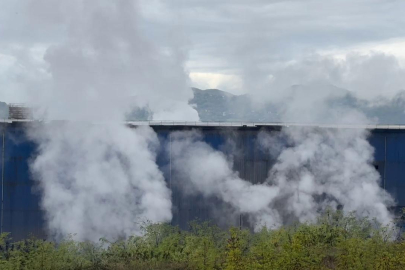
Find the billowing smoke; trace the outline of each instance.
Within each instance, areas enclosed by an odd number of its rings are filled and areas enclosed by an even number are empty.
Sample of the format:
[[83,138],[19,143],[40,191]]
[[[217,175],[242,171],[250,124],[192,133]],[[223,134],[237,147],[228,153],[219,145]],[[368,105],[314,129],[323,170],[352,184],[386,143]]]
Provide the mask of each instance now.
[[[47,120],[69,120],[46,123],[40,128],[30,129],[30,135],[38,144],[38,155],[32,160],[31,169],[39,184],[42,196],[42,204],[51,236],[60,238],[73,233],[78,240],[97,240],[101,237],[114,239],[140,233],[141,222],[166,222],[171,220],[171,194],[156,163],[156,152],[159,142],[153,130],[148,127],[129,128],[124,125],[125,116],[134,107],[148,106],[153,112],[154,119],[165,120],[198,120],[198,113],[186,103],[192,96],[183,67],[183,54],[180,48],[161,48],[148,42],[140,32],[138,7],[130,0],[115,1],[74,1],[64,2],[64,7],[75,12],[63,12],[65,27],[62,40],[47,49],[44,58],[48,65],[49,81],[45,83],[47,96],[37,100]],[[39,1],[44,8],[59,7],[58,1]]]
[[[253,185],[246,182],[230,169],[232,165],[229,159],[201,141],[193,144],[187,143],[183,139],[178,141],[182,163],[190,165],[186,171],[179,162],[177,168],[182,178],[193,184],[193,188],[187,188],[195,193],[201,193],[208,197],[214,196],[233,206],[240,214],[248,214],[251,224],[258,228],[264,224],[271,227],[294,222],[310,222],[315,220],[321,212],[328,208],[341,209],[346,213],[354,211],[360,217],[371,217],[383,224],[390,224],[394,219],[388,209],[394,205],[394,200],[381,186],[381,177],[372,164],[374,152],[367,139],[370,134],[359,125],[374,122],[360,112],[341,103],[332,101],[339,97],[343,100],[348,91],[335,86],[347,87],[360,97],[371,95],[370,99],[382,96],[390,97],[399,90],[398,86],[403,85],[403,70],[395,58],[382,54],[375,53],[368,55],[350,54],[343,60],[325,57],[317,57],[288,64],[281,68],[270,70],[260,69],[249,59],[249,64],[242,67],[242,77],[253,98],[260,102],[269,100],[280,109],[280,119],[287,124],[278,135],[262,132],[259,137],[262,147],[268,150],[269,159],[276,163],[269,170],[267,180],[263,183]],[[296,127],[287,127],[290,122],[313,125],[322,124],[338,125],[338,128]],[[203,186],[198,179],[208,178],[212,180],[209,187]],[[242,199],[248,206],[240,207]],[[205,164],[218,164],[213,168]],[[191,134],[191,140],[198,140]],[[222,188],[216,190],[217,185]]]
[[67,14],[67,35],[64,40],[48,48],[44,56],[45,61],[49,64],[48,71],[52,77],[49,88],[48,98],[41,101],[46,104],[48,117],[54,119],[85,120],[123,120],[123,113],[128,112],[134,107],[141,107],[148,106],[153,112],[153,118],[157,120],[198,120],[198,114],[192,107],[188,106],[188,101],[192,95],[183,66],[184,54],[181,47],[166,47],[162,48],[148,41],[140,30],[139,23],[139,9],[133,0],[123,0],[119,1],[100,1],[93,3],[85,1],[71,1],[70,6],[76,11]]
[[240,178],[238,174],[232,170],[232,165],[223,153],[215,150],[207,144],[201,141],[201,135],[196,132],[179,132],[172,135],[171,149],[171,153],[173,172],[176,178],[180,179],[180,186],[189,194],[202,194],[208,198],[212,196],[221,199],[235,209],[239,213],[248,215],[252,222],[262,225],[267,224],[270,226],[280,225],[279,213],[271,204],[281,191],[278,187],[265,184],[261,184],[255,185]]
[[[179,162],[174,162],[174,167],[190,194],[202,194],[206,197],[216,197],[234,208],[236,212],[248,217],[251,225],[258,229],[264,225],[271,227],[296,222],[312,222],[326,209],[341,209],[346,213],[354,211],[360,217],[375,218],[379,223],[388,224],[394,220],[388,209],[394,205],[394,200],[381,186],[381,177],[372,164],[374,152],[367,139],[370,134],[359,125],[374,122],[357,110],[346,106],[345,102],[333,102],[338,99],[344,100],[347,91],[334,85],[351,86],[360,94],[365,95],[368,89],[375,95],[394,92],[394,87],[401,84],[399,64],[393,58],[382,54],[374,54],[370,56],[350,55],[343,61],[321,57],[290,64],[273,72],[266,73],[248,65],[244,66],[246,87],[251,86],[250,93],[255,100],[264,101],[269,100],[280,109],[280,118],[286,125],[281,132],[271,133],[262,132],[258,138],[262,148],[267,150],[268,157],[274,164],[269,170],[267,179],[264,183],[252,184],[246,181],[233,171],[232,159],[220,153],[209,146],[194,134],[177,136],[172,148]],[[395,83],[388,83],[377,64],[382,62],[394,69],[389,78],[393,76],[398,79]],[[289,122],[311,125],[316,127],[288,127]],[[317,124],[335,125],[339,128],[316,128]],[[372,83],[377,78],[378,83]]]
[[35,176],[39,180],[42,191],[42,205],[46,212],[48,227],[53,237],[60,238],[74,233],[77,239],[85,239],[97,241],[101,237],[115,239],[140,233],[140,228],[145,221],[156,222],[171,221],[171,194],[165,183],[163,176],[156,163],[155,149],[159,143],[156,135],[152,129],[145,127],[132,130],[119,124],[104,124],[100,125],[84,123],[55,123],[39,127],[35,133],[35,139],[39,144],[39,152],[33,163],[31,168]]
[[[394,219],[388,209],[394,205],[394,200],[381,186],[381,177],[372,164],[374,152],[367,139],[370,134],[358,125],[373,122],[357,110],[345,107],[344,103],[335,103],[332,108],[330,101],[338,97],[344,97],[346,92],[330,84],[328,78],[336,71],[335,76],[346,76],[358,82],[365,77],[367,58],[358,58],[358,65],[353,65],[344,75],[336,69],[345,67],[336,65],[324,72],[317,69],[319,64],[301,69],[302,65],[293,65],[286,69],[279,71],[271,81],[252,91],[258,99],[271,97],[280,108],[281,118],[286,124],[278,134],[262,132],[258,138],[262,148],[267,150],[268,159],[274,162],[268,173],[267,179],[264,183],[252,184],[242,179],[237,173],[233,171],[232,159],[220,153],[209,146],[194,134],[177,136],[172,148],[179,162],[174,162],[174,167],[189,193],[218,198],[235,209],[235,211],[248,217],[251,225],[258,229],[264,225],[271,227],[296,222],[308,222],[315,221],[319,214],[328,209],[342,209],[345,213],[354,212],[360,217],[371,217],[383,224],[390,224]],[[287,127],[292,120],[304,125],[309,124],[316,127]],[[339,128],[317,128],[315,124],[326,124],[335,125]],[[318,77],[325,73],[329,74],[326,79]],[[303,83],[291,87],[292,82]],[[360,70],[352,70],[356,67]]]
[[[185,132],[173,134],[171,144],[174,175],[180,180],[180,184],[187,194],[202,194],[208,199],[212,197],[218,198],[231,207],[238,213],[248,217],[250,225],[259,230],[262,226],[275,227],[294,222],[313,222],[323,212],[328,209],[341,209],[346,213],[355,212],[358,217],[371,217],[383,224],[390,224],[393,218],[388,209],[394,202],[391,196],[380,187],[380,174],[372,167],[373,149],[367,141],[367,132],[361,129],[326,129],[302,127],[289,127],[275,134],[264,132],[259,134],[258,140],[262,148],[268,150],[268,157],[275,159],[275,163],[270,170],[266,182],[254,184],[244,180],[233,169],[232,160],[228,159],[222,152],[215,150],[203,141],[201,135],[195,132]],[[223,215],[227,215],[224,210]]]
[[[171,220],[171,194],[156,163],[156,149],[159,145],[156,135],[149,127],[131,129],[120,123],[133,108],[149,107],[155,120],[198,120],[197,112],[187,104],[192,95],[184,69],[185,50],[177,41],[158,40],[163,44],[152,43],[144,36],[158,34],[140,23],[141,12],[133,0],[70,1],[32,0],[22,10],[27,24],[22,27],[36,37],[41,36],[40,29],[55,33],[54,39],[43,41],[36,51],[43,52],[43,57],[29,57],[28,63],[40,61],[40,67],[29,73],[41,79],[26,78],[23,84],[36,89],[43,88],[41,94],[30,93],[32,100],[40,106],[46,119],[71,121],[46,123],[40,128],[30,129],[30,135],[38,144],[38,155],[32,160],[31,167],[33,174],[38,181],[42,196],[42,205],[51,235],[60,238],[72,233],[80,240],[96,240],[100,237],[114,239],[138,233],[142,221],[162,222]],[[207,145],[197,133],[184,132],[173,134],[171,150],[173,173],[181,180],[183,192],[219,198],[238,213],[245,215],[254,228],[278,226],[295,221],[313,221],[321,211],[328,207],[336,208],[341,207],[345,212],[354,211],[360,216],[370,216],[385,224],[392,219],[387,208],[393,204],[392,198],[379,187],[379,175],[372,166],[373,150],[367,141],[367,132],[361,129],[284,128],[278,135],[262,133],[258,139],[276,164],[269,170],[266,182],[253,184],[241,178],[233,169],[232,159]],[[248,53],[258,51],[249,47],[238,52],[234,60],[243,64],[241,74],[244,84],[257,100],[270,100],[280,106],[283,122],[296,121],[308,123],[355,124],[370,122],[361,113],[337,104],[331,111],[326,102],[342,95],[338,87],[355,86],[359,88],[359,95],[367,95],[370,88],[376,97],[381,88],[391,95],[396,91],[395,86],[403,84],[402,67],[393,59],[380,54],[368,57],[351,56],[343,66],[338,60],[324,59],[288,65],[278,70],[265,70]],[[378,80],[382,85],[375,83],[376,74],[381,74],[380,61],[393,68],[394,82]],[[258,45],[249,38],[244,38],[253,46]]]
[[[297,220],[301,222],[314,221],[320,212],[328,208],[336,209],[340,207],[345,213],[354,212],[360,217],[371,217],[383,224],[387,224],[392,221],[392,217],[387,208],[395,203],[389,194],[380,187],[381,181],[379,173],[372,167],[373,157],[373,149],[366,139],[368,134],[365,130],[352,128],[346,129],[336,129],[296,128],[283,128],[282,134],[287,140],[288,144],[279,154],[276,163],[271,169],[266,184],[277,186],[280,191],[276,199],[278,205],[281,211],[279,213],[285,223],[292,220]],[[274,151],[274,140],[271,134],[261,133],[259,137],[262,146],[270,151]]]

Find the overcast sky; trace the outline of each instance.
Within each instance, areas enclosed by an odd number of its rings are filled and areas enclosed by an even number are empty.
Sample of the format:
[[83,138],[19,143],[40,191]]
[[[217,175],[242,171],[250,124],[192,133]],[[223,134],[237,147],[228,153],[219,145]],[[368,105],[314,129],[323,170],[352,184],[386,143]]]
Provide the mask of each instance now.
[[[284,76],[284,81],[279,85],[302,83],[312,79],[316,81],[327,79],[338,86],[350,88],[364,96],[371,91],[373,98],[383,92],[391,95],[404,86],[403,61],[405,57],[405,0],[310,0],[305,1],[249,0],[140,0],[138,4],[141,16],[138,23],[144,36],[154,44],[158,44],[161,48],[177,46],[185,50],[184,66],[191,79],[191,85],[200,88],[218,88],[237,94],[249,92],[260,93],[269,91],[268,82]],[[78,0],[64,1],[38,0],[0,0],[0,100],[12,102],[23,101],[28,92],[32,95],[43,80],[47,80],[50,75],[43,57],[50,46],[66,38],[69,24],[75,17]],[[381,85],[374,87],[376,76]],[[365,78],[372,80],[364,85]],[[353,70],[355,75],[347,76]]]

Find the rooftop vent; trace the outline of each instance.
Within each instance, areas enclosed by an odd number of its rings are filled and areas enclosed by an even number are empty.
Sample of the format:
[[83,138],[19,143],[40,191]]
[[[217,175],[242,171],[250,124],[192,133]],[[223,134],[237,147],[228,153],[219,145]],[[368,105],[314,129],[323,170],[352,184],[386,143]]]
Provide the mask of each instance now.
[[32,119],[32,109],[27,106],[23,104],[8,104],[9,106],[9,119]]

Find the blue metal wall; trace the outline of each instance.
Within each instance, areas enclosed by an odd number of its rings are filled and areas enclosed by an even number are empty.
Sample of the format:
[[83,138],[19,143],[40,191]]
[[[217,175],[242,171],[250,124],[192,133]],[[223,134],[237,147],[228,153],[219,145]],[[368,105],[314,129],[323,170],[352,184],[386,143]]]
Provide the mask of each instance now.
[[31,179],[28,162],[34,152],[35,146],[31,141],[27,139],[23,127],[16,125],[3,125],[1,128],[2,137],[4,133],[4,145],[1,146],[4,151],[4,157],[3,161],[4,165],[1,172],[3,183],[0,188],[0,192],[2,195],[2,205],[1,218],[2,232],[12,232],[12,239],[21,239],[33,235],[41,237],[45,235],[44,230],[44,225],[43,214],[39,206],[40,196],[34,189],[35,182]]
[[[26,137],[24,124],[19,123],[0,124],[0,136],[4,136],[4,145],[2,140],[0,145],[4,151],[4,166],[1,166],[1,173],[3,180],[0,190],[2,194],[2,232],[11,232],[13,238],[17,240],[27,237],[31,234],[40,237],[46,237],[44,215],[40,208],[40,195],[37,190],[35,181],[31,177],[28,164],[30,159],[35,155],[35,144]],[[238,154],[234,155],[234,169],[239,172],[241,177],[254,183],[264,181],[274,161],[263,152],[256,141],[257,134],[262,129],[258,127],[199,127],[205,141],[213,147],[224,152],[236,150]],[[375,149],[375,166],[381,175],[382,181],[381,185],[389,191],[396,199],[399,206],[405,206],[405,151],[405,130],[374,130],[368,140]],[[170,171],[170,158],[165,148],[170,141],[170,132],[191,129],[183,126],[157,126],[153,127],[160,137],[162,148],[158,155],[157,161],[172,191],[173,201],[173,218],[172,223],[186,229],[188,222],[195,219],[208,220],[212,215],[212,210],[218,202],[213,199],[209,201],[199,196],[185,196],[176,186],[176,179],[172,179]],[[239,224],[240,219],[226,221],[233,225]],[[278,131],[280,127],[266,127],[268,131]],[[230,147],[229,142],[234,142]]]

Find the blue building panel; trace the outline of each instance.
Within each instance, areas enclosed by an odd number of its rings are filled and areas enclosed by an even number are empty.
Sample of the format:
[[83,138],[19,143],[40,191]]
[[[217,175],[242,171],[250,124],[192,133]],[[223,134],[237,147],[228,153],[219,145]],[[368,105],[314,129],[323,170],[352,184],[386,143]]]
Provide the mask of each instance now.
[[375,134],[371,134],[369,138],[368,139],[370,143],[374,148],[374,160],[378,162],[379,161],[385,161],[385,148],[386,134],[382,133],[377,133]]
[[405,138],[404,134],[400,133],[395,133],[387,135],[386,146],[386,161],[389,162],[400,162],[405,160]]
[[35,150],[35,144],[26,137],[24,129],[19,127],[12,127],[10,126],[3,130],[5,135],[4,156],[4,171],[2,175],[4,180],[2,188],[4,187],[2,232],[11,232],[13,239],[20,239],[26,237],[31,233],[39,237],[44,237],[44,226],[43,213],[40,208],[40,195],[37,191],[36,184],[32,179],[29,168],[29,161]]
[[[275,157],[271,157],[259,144],[257,137],[261,129],[270,132],[278,132],[279,129],[258,127],[237,127],[233,128],[227,127],[214,127],[156,126],[154,128],[158,135],[160,146],[157,153],[157,162],[172,190],[173,214],[172,223],[186,229],[190,221],[195,219],[208,220],[215,215],[215,207],[220,202],[215,198],[205,198],[201,196],[190,196],[183,194],[177,186],[176,179],[171,179],[170,164],[170,134],[175,131],[196,129],[200,131],[204,141],[214,148],[228,154],[233,154],[234,164],[234,170],[238,172],[241,177],[253,183],[260,183],[266,180],[268,171],[275,161]],[[14,239],[22,239],[32,234],[38,237],[46,237],[44,216],[40,206],[40,192],[29,170],[29,159],[35,156],[36,146],[26,137],[24,126],[20,124],[0,124],[0,132],[5,135],[4,154],[4,171],[0,171],[4,178],[4,182],[0,189],[4,188],[3,215],[2,231],[11,232]],[[399,206],[405,206],[405,132],[400,130],[387,130],[373,130],[369,137],[370,144],[375,148],[374,157],[374,165],[382,177],[381,185],[394,196]],[[240,219],[226,220],[227,224],[237,225]]]

